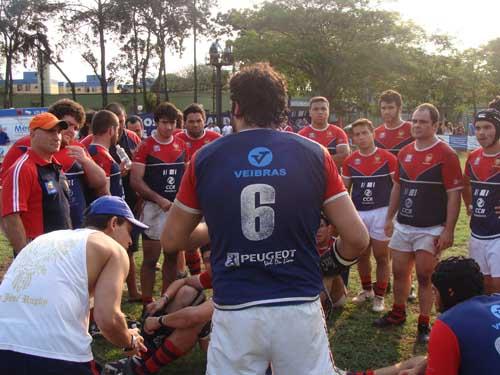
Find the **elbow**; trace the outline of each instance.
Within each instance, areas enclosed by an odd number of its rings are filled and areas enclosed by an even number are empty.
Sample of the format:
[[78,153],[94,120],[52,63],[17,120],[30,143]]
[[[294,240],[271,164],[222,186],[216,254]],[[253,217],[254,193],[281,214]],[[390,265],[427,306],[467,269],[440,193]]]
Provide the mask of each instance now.
[[101,331],[103,332],[104,336],[108,336],[109,333],[114,331],[115,327],[119,326],[120,322],[122,322],[124,317],[123,314],[117,311],[112,311],[106,310],[95,307],[93,315],[95,322]]

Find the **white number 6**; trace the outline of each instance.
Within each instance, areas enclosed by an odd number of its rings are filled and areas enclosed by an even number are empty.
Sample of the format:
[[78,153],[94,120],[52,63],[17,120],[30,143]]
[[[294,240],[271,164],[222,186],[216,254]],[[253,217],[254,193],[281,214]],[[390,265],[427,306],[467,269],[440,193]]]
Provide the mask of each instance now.
[[[242,231],[244,235],[248,240],[255,241],[263,240],[272,235],[275,224],[275,216],[273,208],[264,205],[275,204],[275,190],[272,186],[264,184],[254,184],[245,187],[241,193],[241,219]],[[256,199],[258,193],[259,195],[260,206],[256,208]]]

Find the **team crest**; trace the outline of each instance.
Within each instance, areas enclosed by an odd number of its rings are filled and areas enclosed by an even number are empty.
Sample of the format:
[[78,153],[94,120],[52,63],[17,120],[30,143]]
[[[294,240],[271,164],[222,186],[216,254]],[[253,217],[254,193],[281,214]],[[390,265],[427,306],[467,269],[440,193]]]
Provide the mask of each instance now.
[[475,167],[476,166],[480,164],[481,157],[480,159],[480,157],[477,157],[474,162]]
[[328,137],[331,137],[332,136],[332,132],[328,131],[327,134]]
[[495,160],[494,167],[496,168],[500,168],[500,158],[498,158]]
[[354,160],[354,164],[356,165],[360,165],[361,163],[361,159],[358,158]]
[[191,142],[186,142],[186,146],[189,148],[193,147],[192,146]]
[[374,158],[376,163],[379,163],[381,159],[382,158],[378,155],[374,155],[376,156]]
[[158,145],[154,145],[153,147],[153,151],[155,152],[159,152],[160,150],[160,146]]
[[316,134],[314,133],[309,133],[309,138],[313,139],[316,138]]
[[210,143],[210,139],[209,141],[208,139],[204,141],[204,144],[206,144]]
[[174,150],[178,151],[179,149],[179,145],[176,143],[174,143],[173,146]]
[[404,138],[405,133],[404,130],[402,130],[402,129],[398,131],[398,138]]
[[430,164],[433,158],[433,155],[432,154],[428,154],[425,156],[424,163],[425,164]]
[[411,162],[413,158],[413,155],[412,154],[408,154],[408,156],[407,154],[404,161],[407,162]]

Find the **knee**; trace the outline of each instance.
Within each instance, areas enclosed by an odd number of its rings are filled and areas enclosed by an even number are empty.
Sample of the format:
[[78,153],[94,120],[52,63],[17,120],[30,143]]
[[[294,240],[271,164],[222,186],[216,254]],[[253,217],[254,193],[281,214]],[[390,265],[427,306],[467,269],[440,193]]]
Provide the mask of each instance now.
[[431,282],[431,272],[417,272],[417,280],[419,285],[422,286],[430,286]]
[[143,260],[142,267],[147,270],[155,271],[156,269],[157,259],[152,259],[144,258]]
[[190,286],[186,285],[182,287],[181,287],[177,293],[175,298],[179,305],[183,307],[190,306],[199,294],[199,291]]
[[384,253],[380,254],[375,254],[374,256],[377,264],[380,265],[389,265],[389,259],[390,261],[389,254],[387,253]]

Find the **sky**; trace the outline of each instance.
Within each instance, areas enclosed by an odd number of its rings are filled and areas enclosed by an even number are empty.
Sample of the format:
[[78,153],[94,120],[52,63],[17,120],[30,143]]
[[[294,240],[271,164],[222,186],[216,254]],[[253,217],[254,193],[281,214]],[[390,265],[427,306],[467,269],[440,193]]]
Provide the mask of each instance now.
[[[458,0],[390,0],[388,1],[381,1],[379,6],[383,9],[398,11],[404,19],[413,21],[431,33],[444,33],[453,37],[457,47],[461,49],[478,47],[492,39],[500,37],[500,29],[498,25],[498,15],[500,15],[500,0],[476,0],[472,1]],[[73,81],[84,81],[86,74],[92,74],[90,67],[80,59],[78,54],[68,51],[64,56],[63,67]],[[193,64],[194,57],[193,50],[193,39],[189,38],[185,43],[185,50],[182,56],[172,55],[167,56],[167,71],[171,73],[179,71]],[[218,0],[218,11],[224,12],[232,8],[251,7],[262,2],[262,0]],[[199,40],[197,46],[197,56],[198,64],[204,63],[211,41],[207,40]],[[63,77],[52,67],[51,72],[52,77],[62,81]],[[22,71],[26,70],[20,65],[13,74],[15,78],[20,78]]]

